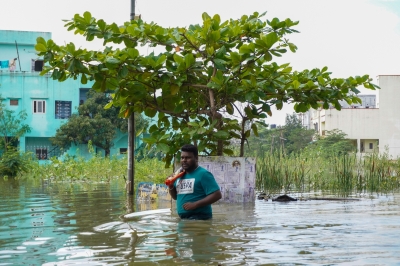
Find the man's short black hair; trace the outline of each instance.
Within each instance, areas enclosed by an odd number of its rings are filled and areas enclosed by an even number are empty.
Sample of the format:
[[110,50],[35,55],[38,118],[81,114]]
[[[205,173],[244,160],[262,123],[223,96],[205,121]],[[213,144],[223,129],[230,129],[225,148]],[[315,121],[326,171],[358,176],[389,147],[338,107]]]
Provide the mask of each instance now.
[[188,152],[189,152],[193,153],[195,157],[198,157],[198,151],[197,147],[191,144],[186,144],[181,147],[181,151]]

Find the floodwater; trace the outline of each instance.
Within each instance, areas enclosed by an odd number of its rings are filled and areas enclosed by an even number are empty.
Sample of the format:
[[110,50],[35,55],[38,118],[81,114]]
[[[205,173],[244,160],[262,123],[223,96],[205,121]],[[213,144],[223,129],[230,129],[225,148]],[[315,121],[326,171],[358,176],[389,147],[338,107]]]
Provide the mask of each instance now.
[[[214,218],[210,221],[184,221],[179,219],[173,207],[171,213],[164,208],[171,208],[170,201],[161,204],[143,202],[133,207],[121,183],[103,184],[50,184],[30,185],[15,181],[0,181],[0,265],[184,265],[400,265],[400,193],[370,197],[362,197],[356,201],[313,200],[284,203],[260,200],[250,204],[213,204]],[[149,212],[136,212],[137,216],[125,220],[122,216],[132,212],[133,208],[139,211],[157,209]]]

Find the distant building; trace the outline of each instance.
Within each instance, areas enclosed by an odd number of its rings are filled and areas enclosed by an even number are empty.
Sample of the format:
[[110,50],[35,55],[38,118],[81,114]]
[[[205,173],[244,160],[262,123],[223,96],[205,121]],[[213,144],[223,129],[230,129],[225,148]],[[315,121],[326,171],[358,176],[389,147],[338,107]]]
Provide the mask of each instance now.
[[[43,59],[38,56],[34,48],[37,37],[42,37],[47,40],[51,38],[51,33],[47,32],[14,31],[4,30],[0,30],[0,94],[6,101],[6,107],[17,112],[24,110],[29,114],[25,122],[32,128],[31,132],[20,138],[19,143],[21,151],[32,151],[40,160],[46,160],[54,156],[60,156],[65,152],[71,155],[75,155],[79,152],[80,156],[89,156],[87,145],[84,144],[77,146],[72,145],[68,151],[61,151],[59,147],[51,145],[49,138],[55,136],[56,130],[75,112],[78,105],[86,100],[86,95],[93,83],[81,84],[79,80],[68,79],[64,82],[60,82],[51,78],[49,74],[42,76],[39,74],[42,70],[43,66]],[[114,147],[111,148],[110,154],[113,155],[126,152],[127,148],[128,139],[126,134],[119,134],[114,141]],[[98,148],[94,147],[97,152],[105,152]],[[138,140],[134,145],[139,145]]]
[[343,103],[341,112],[333,108],[325,110],[324,109],[310,110],[311,118],[310,122],[312,127],[322,136],[328,131],[338,129],[347,134],[347,138],[351,139],[357,148],[358,152],[362,154],[376,152],[383,153],[387,150],[394,159],[400,156],[400,104],[400,75],[380,75],[378,78],[378,83],[381,88],[379,91],[379,104],[376,104],[376,95],[359,95],[363,102],[358,105],[350,105]]

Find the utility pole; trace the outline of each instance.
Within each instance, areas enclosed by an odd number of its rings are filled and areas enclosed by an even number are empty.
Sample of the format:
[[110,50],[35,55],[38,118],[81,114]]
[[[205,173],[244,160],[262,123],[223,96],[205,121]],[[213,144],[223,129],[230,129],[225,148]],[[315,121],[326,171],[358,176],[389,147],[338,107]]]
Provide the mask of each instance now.
[[[135,149],[134,140],[134,112],[132,112],[128,119],[128,151],[127,149],[128,155],[128,167],[127,171],[128,179],[128,191],[129,195],[134,195],[134,147]],[[130,19],[131,21],[135,19],[135,0],[131,0],[131,8]]]

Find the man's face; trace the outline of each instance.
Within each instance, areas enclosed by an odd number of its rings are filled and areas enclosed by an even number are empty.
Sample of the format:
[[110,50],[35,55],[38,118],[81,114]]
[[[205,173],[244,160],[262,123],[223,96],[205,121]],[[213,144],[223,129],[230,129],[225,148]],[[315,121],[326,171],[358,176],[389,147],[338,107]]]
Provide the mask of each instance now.
[[183,169],[187,172],[190,172],[196,169],[198,165],[197,164],[197,159],[194,155],[193,153],[189,152],[182,151],[181,154],[181,165]]

